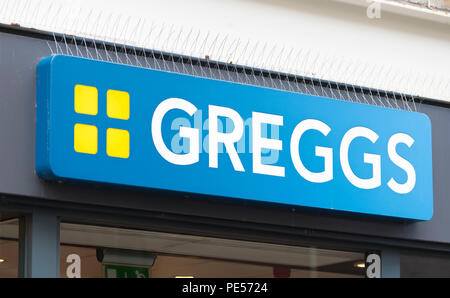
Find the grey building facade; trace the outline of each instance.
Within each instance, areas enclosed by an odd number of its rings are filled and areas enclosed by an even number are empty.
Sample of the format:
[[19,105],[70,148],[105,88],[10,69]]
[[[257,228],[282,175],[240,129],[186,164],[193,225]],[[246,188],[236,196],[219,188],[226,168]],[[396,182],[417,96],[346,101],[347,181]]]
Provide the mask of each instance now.
[[[195,239],[223,239],[245,247],[244,243],[256,243],[260,252],[269,247],[301,247],[308,260],[298,265],[279,260],[274,252],[273,259],[263,261],[254,257],[223,256],[225,260],[310,272],[320,272],[309,276],[320,276],[321,272],[365,276],[364,268],[355,266],[341,269],[351,258],[344,261],[324,262],[327,251],[340,251],[358,254],[363,262],[367,253],[376,252],[381,258],[381,277],[450,276],[450,216],[450,186],[448,182],[450,163],[450,143],[448,128],[450,124],[449,104],[426,98],[413,98],[378,91],[376,97],[390,106],[395,100],[401,108],[414,107],[431,118],[432,128],[434,214],[432,220],[415,222],[311,210],[305,208],[210,197],[202,198],[180,193],[136,190],[94,185],[51,182],[40,179],[35,172],[35,129],[36,67],[41,58],[57,53],[78,55],[96,59],[130,61],[128,64],[165,68],[170,70],[243,82],[250,76],[255,80],[248,83],[264,85],[269,81],[280,89],[288,89],[296,83],[300,91],[313,89],[329,97],[341,91],[346,94],[344,99],[365,98],[370,103],[371,91],[361,87],[345,89],[343,85],[304,78],[296,79],[284,74],[273,73],[263,70],[251,70],[238,66],[230,67],[204,59],[197,59],[89,40],[8,26],[0,26],[0,33],[0,212],[3,222],[8,224],[15,220],[16,237],[7,231],[1,238],[17,243],[17,275],[21,277],[65,277],[66,265],[71,264],[63,253],[62,246],[82,245],[83,233],[77,235],[73,229],[79,225],[100,227],[98,233],[103,233],[101,229],[115,229],[115,237],[127,237],[117,232],[128,230],[181,235]],[[219,259],[221,253],[203,252],[199,249],[197,256]],[[161,255],[180,255],[180,251],[163,250]],[[88,270],[81,253],[81,276]],[[101,247],[114,247],[114,242],[106,239]],[[186,254],[195,255],[196,249],[192,247]],[[101,246],[92,241],[86,247]],[[84,229],[86,240],[91,235]],[[159,252],[151,246],[148,250]],[[146,250],[143,243],[139,250]],[[231,269],[230,274],[237,273]]]

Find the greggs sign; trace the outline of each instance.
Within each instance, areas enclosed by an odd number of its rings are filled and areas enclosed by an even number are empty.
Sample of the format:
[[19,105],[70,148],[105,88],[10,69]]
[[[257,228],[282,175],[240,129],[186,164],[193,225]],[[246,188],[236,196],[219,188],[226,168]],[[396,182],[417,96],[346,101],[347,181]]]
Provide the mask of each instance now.
[[185,75],[61,55],[41,59],[37,68],[37,116],[36,167],[38,175],[44,179],[79,182],[92,182],[251,200],[416,220],[429,220],[433,213],[431,126],[429,118],[423,114],[331,99]]

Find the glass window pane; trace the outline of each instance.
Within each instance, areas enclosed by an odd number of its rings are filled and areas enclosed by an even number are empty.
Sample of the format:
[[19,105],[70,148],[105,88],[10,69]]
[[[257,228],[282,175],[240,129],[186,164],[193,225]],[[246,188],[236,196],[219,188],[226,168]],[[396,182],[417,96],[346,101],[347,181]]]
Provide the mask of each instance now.
[[450,278],[450,257],[447,255],[437,253],[425,252],[403,251],[400,258],[401,273],[401,277],[410,278]]
[[359,252],[347,252],[306,247],[292,246],[225,239],[117,228],[61,223],[61,277],[151,277],[155,278],[164,277],[202,277],[206,278],[215,277],[269,278],[274,277],[364,277],[364,268],[360,267],[364,260],[364,254]]
[[18,277],[18,264],[19,256],[18,258],[19,251],[18,244],[19,226],[17,218],[10,218],[2,214],[3,219],[0,222],[0,278],[11,278]]

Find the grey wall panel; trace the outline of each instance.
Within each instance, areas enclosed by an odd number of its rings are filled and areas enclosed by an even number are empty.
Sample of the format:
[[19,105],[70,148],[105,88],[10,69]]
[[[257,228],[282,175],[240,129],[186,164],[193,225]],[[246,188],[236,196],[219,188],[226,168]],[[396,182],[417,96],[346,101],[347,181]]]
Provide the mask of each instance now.
[[118,189],[111,187],[47,182],[38,178],[34,170],[35,134],[35,82],[36,66],[39,59],[51,54],[49,46],[55,46],[52,41],[4,32],[0,32],[0,193],[33,197],[37,200],[51,200],[144,210],[223,219],[239,222],[265,223],[279,226],[294,227],[354,234],[446,243],[450,243],[450,215],[450,185],[449,181],[450,163],[450,132],[450,109],[445,107],[425,104],[419,105],[418,110],[427,114],[432,120],[433,138],[434,203],[434,216],[429,222],[403,222],[349,215],[328,214],[324,212],[314,212],[286,206],[271,206],[244,201],[188,197],[176,194],[162,194],[146,191]]

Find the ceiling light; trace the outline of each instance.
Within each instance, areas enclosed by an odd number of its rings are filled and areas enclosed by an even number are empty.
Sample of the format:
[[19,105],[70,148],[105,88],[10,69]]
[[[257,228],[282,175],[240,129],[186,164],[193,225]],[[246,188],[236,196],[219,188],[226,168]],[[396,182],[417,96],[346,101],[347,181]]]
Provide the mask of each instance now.
[[358,262],[360,263],[357,263],[356,262],[355,267],[361,268],[365,268],[365,263],[363,262]]
[[175,278],[194,278],[194,276],[175,276]]
[[146,266],[150,267],[153,266],[157,256],[155,253],[146,251],[141,251],[125,249],[111,248],[97,248],[96,253],[97,260],[102,263],[124,264],[129,265]]
[[0,263],[6,262],[5,261],[5,259],[0,258]]

